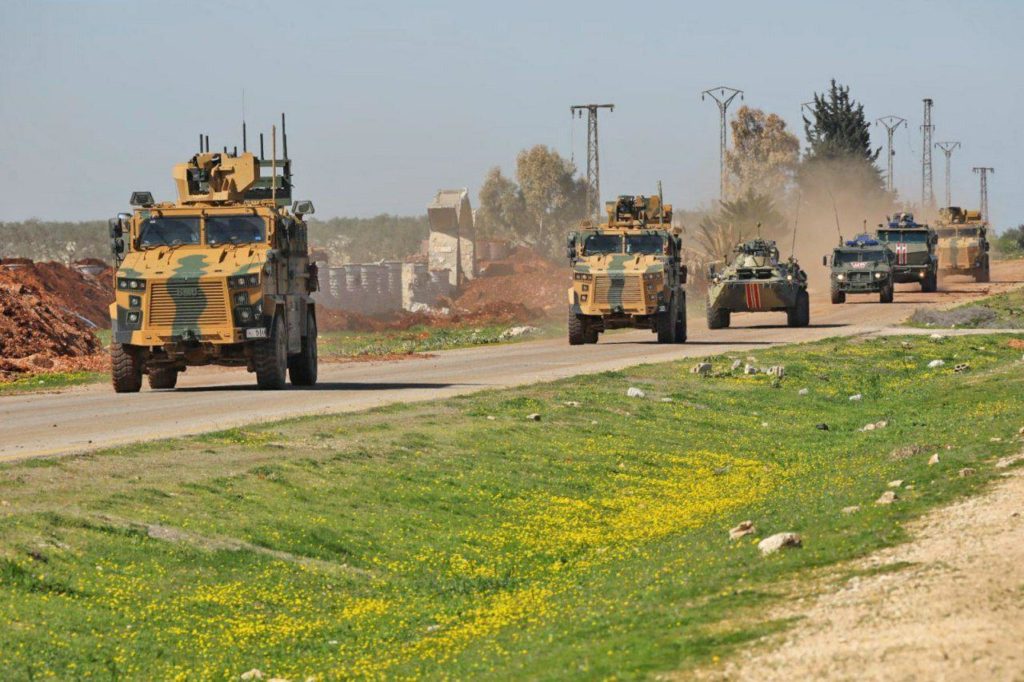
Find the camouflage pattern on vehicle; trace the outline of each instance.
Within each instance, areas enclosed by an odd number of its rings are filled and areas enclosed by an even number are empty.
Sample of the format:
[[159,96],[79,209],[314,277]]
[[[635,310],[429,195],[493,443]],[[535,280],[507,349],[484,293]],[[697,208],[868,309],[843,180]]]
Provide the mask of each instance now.
[[894,284],[892,267],[895,261],[895,253],[884,244],[866,234],[861,234],[853,239],[843,242],[833,250],[831,256],[823,256],[823,265],[831,267],[830,280],[831,302],[835,304],[845,303],[847,294],[873,293],[878,292],[880,303],[891,303],[894,298]]
[[973,276],[976,282],[990,282],[989,248],[990,244],[987,238],[988,223],[982,219],[980,211],[966,210],[959,207],[940,208],[940,217],[935,228],[938,238],[937,250],[941,274],[959,274]]
[[709,329],[728,328],[731,323],[731,314],[739,312],[759,312],[786,311],[788,326],[805,327],[810,323],[809,299],[807,291],[807,276],[793,257],[781,263],[775,241],[758,238],[738,245],[734,250],[734,260],[718,273],[712,264],[708,274],[710,282],[707,304],[707,322]]
[[307,232],[303,216],[313,212],[312,202],[300,201],[291,206],[291,160],[258,158],[253,154],[212,153],[204,150],[173,169],[179,197],[175,202],[156,203],[149,192],[132,193],[133,213],[123,213],[110,221],[110,235],[117,265],[114,281],[115,301],[110,308],[112,331],[112,382],[116,392],[137,392],[146,374],[151,388],[174,388],[179,374],[189,366],[209,364],[243,366],[256,373],[259,387],[273,389],[284,387],[287,372],[293,385],[313,385],[317,380],[316,319],[311,293],[317,288],[317,272],[308,259]]
[[672,207],[657,196],[622,195],[614,202],[606,202],[607,222],[599,226],[586,224],[568,236],[567,253],[572,269],[573,282],[568,291],[568,336],[570,344],[596,343],[601,332],[610,329],[632,327],[656,332],[659,343],[683,343],[686,339],[686,266],[681,263],[681,239],[672,229]]
[[936,252],[937,235],[928,225],[916,223],[912,213],[901,213],[888,219],[886,226],[879,225],[876,234],[877,239],[885,244],[894,252],[896,260],[893,266],[893,276],[896,283],[919,282],[922,291],[931,292],[937,290],[938,260]]

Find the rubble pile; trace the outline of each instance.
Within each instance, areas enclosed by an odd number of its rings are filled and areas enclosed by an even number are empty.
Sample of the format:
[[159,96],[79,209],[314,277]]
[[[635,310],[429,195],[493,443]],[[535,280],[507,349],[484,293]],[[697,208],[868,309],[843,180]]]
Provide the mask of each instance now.
[[520,305],[543,316],[562,311],[566,303],[566,291],[569,285],[568,270],[564,265],[554,263],[530,248],[518,246],[506,260],[490,262],[481,276],[469,282],[452,302],[454,307],[469,311],[484,309],[487,305],[508,304]]

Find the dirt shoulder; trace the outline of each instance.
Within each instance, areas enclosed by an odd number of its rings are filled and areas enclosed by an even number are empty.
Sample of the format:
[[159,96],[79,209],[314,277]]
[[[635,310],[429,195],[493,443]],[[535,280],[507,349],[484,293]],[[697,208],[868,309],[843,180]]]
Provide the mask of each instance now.
[[816,598],[808,608],[797,603],[776,616],[802,618],[802,622],[775,641],[765,642],[720,668],[698,676],[705,679],[752,680],[828,679],[943,680],[1018,680],[1024,677],[1024,528],[1024,470],[1018,467],[984,494],[932,512],[912,525],[913,541],[874,554],[853,566],[867,575],[848,579],[840,589]]

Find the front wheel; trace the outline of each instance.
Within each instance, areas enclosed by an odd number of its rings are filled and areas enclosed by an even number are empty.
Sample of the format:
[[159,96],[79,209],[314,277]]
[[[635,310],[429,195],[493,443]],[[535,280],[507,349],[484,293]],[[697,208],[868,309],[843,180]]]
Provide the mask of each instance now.
[[137,353],[132,347],[114,343],[111,348],[112,368],[112,384],[116,393],[132,393],[137,392],[141,389],[142,381],[142,363]]
[[678,319],[678,310],[674,301],[673,301],[665,312],[658,315],[656,322],[657,339],[658,343],[674,343],[676,335],[676,327]]
[[990,282],[990,267],[987,257],[982,266],[975,274],[975,281],[979,283],[986,283]]
[[890,283],[883,285],[880,290],[879,297],[880,303],[886,304],[894,302],[894,285],[890,281]]
[[928,274],[921,280],[921,288],[922,292],[935,292],[937,289],[937,273],[933,272]]
[[576,314],[570,310],[568,314],[567,326],[568,334],[568,340],[570,345],[582,345],[587,342],[587,326],[584,317]]
[[805,327],[809,325],[810,318],[809,305],[809,297],[806,290],[802,290],[798,292],[795,305],[787,310],[787,322],[789,327]]
[[707,325],[708,329],[717,329],[728,328],[730,325],[731,312],[726,309],[721,309],[710,307],[707,308]]
[[687,320],[686,297],[685,292],[681,292],[677,315],[675,331],[675,343],[684,343],[687,339]]
[[841,304],[845,303],[846,299],[846,293],[834,285],[831,289],[831,304]]
[[306,335],[302,337],[300,354],[289,359],[288,363],[289,375],[293,386],[311,386],[316,384],[318,375],[317,336],[317,329],[315,317],[313,310],[307,310]]
[[288,366],[287,341],[284,324],[281,317],[277,316],[272,324],[270,338],[254,345],[253,360],[257,377],[257,384],[261,389],[274,390],[284,388]]

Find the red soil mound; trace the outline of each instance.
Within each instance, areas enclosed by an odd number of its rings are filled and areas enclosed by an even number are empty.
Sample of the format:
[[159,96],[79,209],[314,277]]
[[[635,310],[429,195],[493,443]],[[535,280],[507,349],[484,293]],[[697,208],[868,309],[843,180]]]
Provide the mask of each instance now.
[[[534,313],[534,317],[547,315],[558,309],[564,304],[569,281],[568,268],[552,262],[531,249],[522,246],[516,248],[507,260],[488,263],[484,270],[484,275],[469,282],[452,303],[455,308],[469,311],[484,310],[489,306],[518,305]],[[487,276],[486,272],[495,272],[494,276]]]

